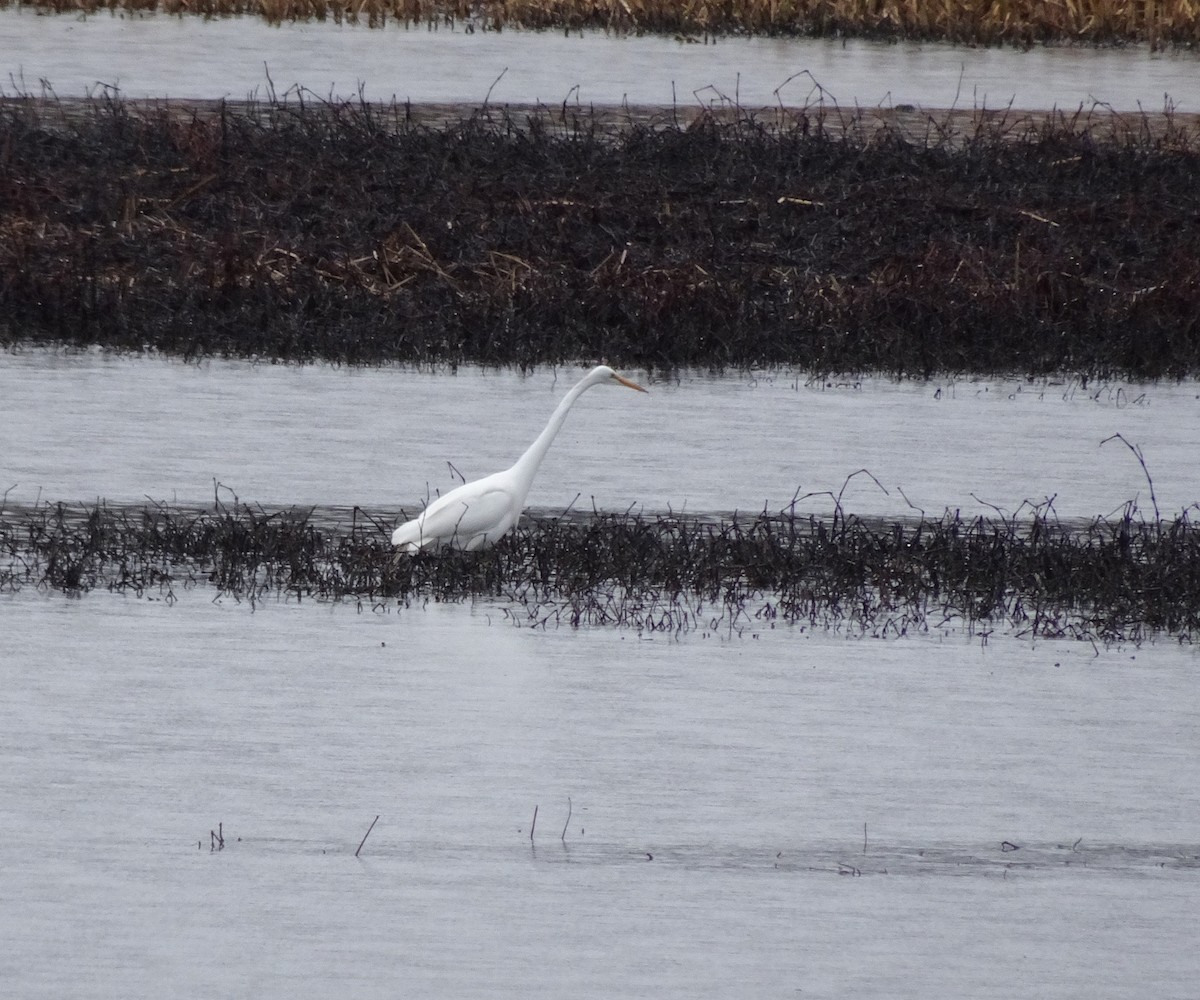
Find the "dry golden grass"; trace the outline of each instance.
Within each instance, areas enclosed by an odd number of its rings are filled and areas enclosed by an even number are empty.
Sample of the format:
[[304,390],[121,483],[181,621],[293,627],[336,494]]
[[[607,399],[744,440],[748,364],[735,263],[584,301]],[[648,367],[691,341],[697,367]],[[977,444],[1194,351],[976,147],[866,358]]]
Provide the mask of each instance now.
[[665,32],[691,36],[709,34],[855,35],[872,37],[938,39],[972,43],[1029,45],[1041,42],[1101,44],[1141,43],[1192,46],[1200,43],[1200,0],[331,0],[21,0],[0,0],[0,7],[18,5],[60,12],[111,10],[150,11],[207,16],[258,15],[273,23],[324,19],[380,26],[390,21],[408,24],[466,24],[482,30],[510,27],[570,29],[587,27],[622,32]]

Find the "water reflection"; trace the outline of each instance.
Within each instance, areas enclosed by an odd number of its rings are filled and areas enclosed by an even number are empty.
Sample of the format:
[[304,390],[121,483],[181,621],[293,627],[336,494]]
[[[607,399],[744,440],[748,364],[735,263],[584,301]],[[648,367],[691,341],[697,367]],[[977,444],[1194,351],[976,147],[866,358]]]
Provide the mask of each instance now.
[[844,107],[907,104],[934,107],[1074,108],[1100,101],[1122,111],[1161,110],[1167,94],[1186,112],[1200,111],[1193,102],[1196,56],[1190,53],[1150,53],[1144,49],[1037,48],[1027,52],[934,44],[895,44],[834,40],[724,39],[713,45],[686,45],[669,38],[516,32],[474,33],[310,24],[270,26],[254,18],[202,20],[190,17],[109,15],[48,17],[16,8],[0,10],[0,77],[14,87],[36,90],[44,79],[62,96],[82,95],[101,83],[117,86],[129,97],[240,98],[268,91],[268,75],[279,93],[298,84],[322,96],[355,97],[361,92],[370,99],[481,103],[490,92],[492,102],[558,104],[567,99],[596,104],[695,104],[731,99],[751,108],[815,100],[814,79]]
[[[891,382],[880,378],[814,385],[802,375],[777,372],[712,378],[693,374],[650,384],[650,395],[592,393],[580,400],[548,454],[528,499],[531,507],[555,514],[565,509],[711,512],[778,510],[800,496],[796,510],[827,515],[839,495],[845,511],[863,516],[941,514],[946,508],[988,514],[1051,498],[1062,518],[1108,515],[1133,498],[1150,511],[1148,483],[1138,463],[1120,442],[1100,443],[1118,431],[1143,451],[1164,517],[1200,501],[1200,477],[1191,432],[1200,417],[1200,389],[1192,382],[1142,385],[981,381]],[[191,366],[163,359],[27,351],[0,355],[0,393],[8,417],[0,426],[0,480],[16,503],[38,500],[141,502],[147,497],[182,504],[211,503],[216,482],[228,488],[222,499],[274,505],[360,506],[400,515],[461,481],[451,467],[469,480],[509,466],[536,435],[580,369],[544,370],[531,375],[462,369],[456,376],[400,370],[289,366],[217,361]]]
[[[1184,996],[1194,981],[1195,850],[1186,846],[1200,819],[1195,655],[1175,644],[1095,653],[1087,644],[974,643],[954,634],[883,643],[791,630],[742,641],[641,642],[616,632],[514,630],[489,617],[486,607],[438,606],[386,614],[271,602],[251,611],[195,590],[174,606],[97,595],[78,601],[24,594],[0,601],[0,815],[21,818],[6,827],[5,912],[0,974],[15,996],[237,995],[251,982],[256,996],[394,996],[399,981],[427,996],[785,995],[799,984],[830,996],[850,980],[872,995],[1009,997],[1013,978],[1037,980],[1039,997],[1139,991],[1143,964],[1103,959],[1135,952],[1154,967],[1159,992]],[[221,822],[227,847],[211,853],[208,832]],[[374,815],[382,817],[357,861],[353,853]],[[528,833],[534,804],[541,810],[533,846]],[[995,968],[1015,970],[997,985]]]

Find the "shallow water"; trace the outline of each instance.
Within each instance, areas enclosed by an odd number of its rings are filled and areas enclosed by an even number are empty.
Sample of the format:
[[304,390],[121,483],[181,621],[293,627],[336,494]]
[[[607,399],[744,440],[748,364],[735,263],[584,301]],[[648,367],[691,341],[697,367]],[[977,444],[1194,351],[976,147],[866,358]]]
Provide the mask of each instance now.
[[[950,629],[881,643],[797,628],[647,642],[628,632],[515,629],[488,603],[359,614],[349,605],[218,603],[201,587],[171,606],[95,593],[76,601],[28,592],[0,597],[0,832],[5,842],[0,979],[11,996],[499,997],[700,996],[1081,997],[1194,995],[1200,768],[1196,654],[1171,643],[1096,651],[1090,644],[975,637]],[[1194,384],[1141,386],[868,380],[825,387],[781,374],[653,383],[651,396],[595,391],[582,400],[544,464],[529,502],[544,511],[579,506],[716,511],[780,508],[799,492],[837,491],[855,469],[869,468],[845,490],[846,510],[863,514],[1016,506],[1052,495],[1064,517],[1107,513],[1135,496],[1149,508],[1144,474],[1113,432],[1143,447],[1164,514],[1200,500],[1193,441],[1200,392]],[[1194,56],[756,41],[690,47],[659,39],[432,33],[159,18],[51,18],[0,10],[0,67],[10,92],[47,80],[64,96],[115,83],[129,96],[242,97],[299,83],[321,94],[479,102],[504,68],[493,101],[591,102],[666,103],[737,95],[744,105],[769,104],[786,77],[807,68],[842,103],[1074,105],[1096,99],[1128,111],[1192,92]],[[577,373],[415,373],[24,352],[0,355],[0,487],[13,499],[207,502],[217,480],[248,502],[416,509],[427,492],[453,485],[448,462],[470,477],[507,465],[531,439]],[[811,97],[806,77],[783,91],[789,104]],[[811,497],[799,509],[829,510],[830,497]],[[218,822],[227,846],[209,851]]]
[[[707,996],[1082,997],[1192,994],[1200,811],[1200,673],[1192,648],[1168,642],[1110,649],[942,629],[883,642],[797,627],[645,639],[630,631],[515,628],[496,602],[359,612],[353,604],[236,603],[200,586],[171,604],[93,593],[76,600],[26,590],[0,600],[0,833],[6,846],[0,979],[12,996],[57,998],[140,995],[299,997]],[[970,382],[812,384],[781,374],[650,382],[651,395],[597,389],[582,399],[544,465],[530,502],[554,510],[582,490],[604,509],[683,507],[701,512],[786,503],[797,488],[837,490],[848,473],[866,465],[890,490],[856,478],[843,500],[853,512],[907,512],[898,490],[932,508],[979,495],[1002,505],[1053,492],[1063,512],[1103,512],[1146,488],[1128,449],[1098,440],[1118,430],[1146,450],[1163,508],[1200,497],[1189,441],[1199,403],[1195,385],[1100,386]],[[505,465],[538,429],[576,372],[442,374],[132,358],[28,350],[0,355],[0,476],[13,498],[207,501],[215,477],[250,503],[416,505],[427,481],[449,486],[448,459],[469,476]],[[210,850],[219,823],[226,847]]]
[[[1188,996],[1193,989],[1200,773],[1196,654],[1174,644],[1102,651],[1077,643],[980,642],[954,633],[882,643],[787,629],[731,641],[644,642],[621,632],[513,629],[487,604],[357,615],[349,606],[217,604],[201,589],[172,606],[99,594],[75,601],[26,593],[0,601],[0,745],[5,884],[0,975],[14,997],[200,994],[204,996],[564,996],[884,995],[902,997],[1137,996],[1151,980],[1156,996]],[[226,849],[211,854],[209,831],[222,822]],[[381,816],[357,860],[353,853],[375,814]]]
[[[1135,457],[1121,441],[1100,442],[1118,432],[1142,450],[1162,513],[1169,516],[1200,500],[1200,466],[1194,460],[1194,429],[1200,420],[1200,388],[1193,382],[1144,385],[976,381],[807,383],[800,377],[777,373],[649,381],[649,395],[598,387],[580,399],[543,464],[528,501],[531,508],[557,513],[573,503],[579,509],[712,512],[778,510],[799,494],[798,510],[829,513],[839,492],[846,512],[864,515],[914,514],[913,505],[936,517],[946,508],[986,514],[1052,498],[1060,516],[1089,518],[1110,513],[1132,499],[1152,516],[1147,480]],[[398,514],[418,510],[427,496],[457,484],[451,465],[469,480],[509,466],[532,440],[580,369],[532,374],[463,370],[457,375],[418,373],[397,368],[361,369],[220,362],[186,366],[172,361],[28,350],[0,355],[0,485],[13,501],[47,500],[207,503],[218,481],[244,501],[269,505],[358,505]]]
[[727,98],[753,108],[817,101],[814,79],[843,107],[911,104],[928,107],[1090,108],[1097,101],[1121,111],[1162,111],[1166,96],[1185,112],[1200,112],[1195,99],[1196,55],[1187,53],[1150,53],[1144,49],[991,49],[932,44],[894,44],[830,40],[724,39],[714,45],[684,44],[666,37],[565,36],[561,33],[431,31],[310,24],[270,26],[255,18],[205,20],[159,16],[51,17],[11,8],[0,10],[0,77],[6,92],[38,90],[44,80],[61,96],[78,96],[108,84],[130,97],[239,98],[268,93],[268,74],[278,94],[299,85],[319,95],[391,100],[480,103],[490,94],[492,102],[559,104],[568,99],[586,104],[710,104]]

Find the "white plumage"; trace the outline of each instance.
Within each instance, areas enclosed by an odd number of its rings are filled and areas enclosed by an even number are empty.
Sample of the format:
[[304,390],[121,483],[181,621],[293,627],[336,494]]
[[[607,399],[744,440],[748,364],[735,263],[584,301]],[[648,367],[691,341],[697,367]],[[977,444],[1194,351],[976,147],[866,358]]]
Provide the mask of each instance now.
[[410,553],[446,546],[471,551],[493,544],[514,527],[518,522],[535,475],[545,455],[564,422],[570,409],[584,391],[597,384],[621,385],[643,392],[647,390],[603,364],[593,369],[566,394],[555,410],[545,428],[515,464],[508,469],[459,486],[434,501],[417,517],[397,527],[392,536],[392,542],[401,552]]

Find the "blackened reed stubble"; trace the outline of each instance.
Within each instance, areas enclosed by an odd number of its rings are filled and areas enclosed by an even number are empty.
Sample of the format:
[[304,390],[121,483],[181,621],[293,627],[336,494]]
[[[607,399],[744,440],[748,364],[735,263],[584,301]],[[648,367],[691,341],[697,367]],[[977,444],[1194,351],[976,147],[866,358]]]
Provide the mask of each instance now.
[[302,96],[284,104],[130,105],[111,98],[67,105],[25,98],[0,101],[0,342],[99,345],[122,350],[357,363],[536,365],[602,357],[625,368],[726,367],[784,363],[815,372],[1074,374],[1147,378],[1200,375],[1200,162],[1194,123],[1179,116],[965,114],[956,118],[850,112],[827,106],[763,113],[635,115],[577,109],[485,110],[428,122],[408,106],[313,101]]
[[530,519],[491,550],[469,554],[453,552],[396,559],[385,525],[354,515],[316,517],[311,509],[268,512],[241,504],[194,511],[159,504],[140,507],[41,505],[0,510],[0,593],[30,588],[80,595],[94,589],[171,600],[198,586],[243,601],[318,599],[355,602],[360,608],[384,611],[430,601],[486,600],[515,623],[536,627],[598,625],[669,632],[760,631],[781,623],[886,636],[952,625],[974,628],[1001,626],[1021,634],[1136,642],[1156,634],[1192,639],[1200,632],[1200,529],[1186,511],[1172,520],[1146,520],[1132,503],[1116,517],[1062,524],[1049,506],[1013,516],[865,520],[840,513],[824,518],[792,513],[714,518],[598,514]]

